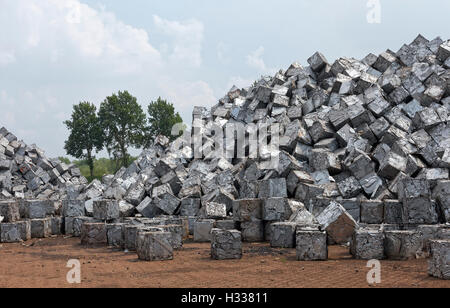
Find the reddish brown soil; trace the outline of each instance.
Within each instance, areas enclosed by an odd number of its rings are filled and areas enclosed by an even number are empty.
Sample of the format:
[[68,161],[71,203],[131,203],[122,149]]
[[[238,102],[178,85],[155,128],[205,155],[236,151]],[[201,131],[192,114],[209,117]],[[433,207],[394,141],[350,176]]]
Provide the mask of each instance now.
[[[266,244],[244,244],[244,256],[242,260],[216,261],[210,259],[209,244],[187,243],[183,249],[174,253],[174,260],[161,262],[143,262],[138,260],[136,254],[104,248],[85,248],[80,245],[79,239],[71,238],[65,239],[61,237],[41,240],[33,240],[23,244],[0,244],[0,287],[183,287],[219,288],[226,287],[274,287],[370,287],[366,280],[368,269],[365,261],[352,260],[346,248],[337,246],[329,247],[329,260],[325,262],[296,262],[294,249],[272,249]],[[382,261],[382,283],[377,287],[450,287],[450,281],[438,280],[427,275],[427,261],[422,259],[409,261]],[[80,259],[81,265],[82,284],[72,285],[66,282],[66,275],[69,270],[66,266],[68,259]]]

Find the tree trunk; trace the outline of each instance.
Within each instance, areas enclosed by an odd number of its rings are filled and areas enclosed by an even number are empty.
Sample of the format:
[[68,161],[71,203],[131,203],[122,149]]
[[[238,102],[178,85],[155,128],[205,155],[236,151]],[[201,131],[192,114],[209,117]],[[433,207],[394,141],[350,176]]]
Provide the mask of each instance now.
[[93,178],[94,172],[94,164],[91,152],[91,150],[88,150],[88,164],[89,166],[91,179]]
[[124,145],[120,145],[122,156],[122,157],[123,166],[126,168],[128,167],[128,156],[127,151]]

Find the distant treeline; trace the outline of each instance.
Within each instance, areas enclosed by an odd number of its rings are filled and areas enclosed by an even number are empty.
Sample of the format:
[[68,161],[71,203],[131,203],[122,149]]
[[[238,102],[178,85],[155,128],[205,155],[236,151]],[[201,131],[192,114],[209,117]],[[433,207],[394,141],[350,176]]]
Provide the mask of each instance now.
[[[64,122],[70,133],[65,143],[66,154],[79,160],[74,162],[80,167],[83,174],[89,179],[100,178],[105,174],[114,174],[121,166],[128,166],[134,159],[128,154],[128,148],[144,149],[149,147],[157,136],[163,135],[172,140],[179,136],[183,132],[178,130],[176,135],[172,134],[172,129],[175,124],[182,123],[182,119],[172,104],[159,97],[156,101],[151,101],[147,108],[147,115],[135,98],[128,91],[120,92],[107,97],[100,105],[99,109],[93,104],[89,102],[81,102],[73,107],[73,111],[70,119]],[[111,159],[96,159],[95,154],[105,149]]]

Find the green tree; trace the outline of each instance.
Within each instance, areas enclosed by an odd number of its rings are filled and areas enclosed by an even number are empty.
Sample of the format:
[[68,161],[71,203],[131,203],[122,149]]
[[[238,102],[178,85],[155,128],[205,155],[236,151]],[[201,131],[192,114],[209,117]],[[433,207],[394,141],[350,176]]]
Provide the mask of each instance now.
[[178,112],[175,112],[175,109],[173,105],[160,97],[155,101],[151,102],[148,107],[149,120],[148,135],[148,140],[152,141],[159,135],[163,135],[167,137],[171,140],[175,139],[179,136],[172,136],[172,128],[175,124],[184,122]]
[[88,102],[81,102],[78,104],[73,106],[73,110],[71,119],[64,122],[70,132],[69,138],[65,143],[65,149],[68,155],[70,155],[79,159],[85,159],[89,166],[91,176],[93,176],[94,166],[94,151],[100,151],[103,147],[103,134],[100,125],[96,107],[92,104]]
[[104,143],[109,154],[113,154],[121,160],[123,166],[127,166],[129,161],[129,155],[127,149],[130,146],[138,148],[142,146],[145,140],[146,124],[146,117],[141,106],[137,103],[137,99],[131,95],[126,91],[120,92],[107,97],[100,107],[99,112],[99,117],[104,136]]

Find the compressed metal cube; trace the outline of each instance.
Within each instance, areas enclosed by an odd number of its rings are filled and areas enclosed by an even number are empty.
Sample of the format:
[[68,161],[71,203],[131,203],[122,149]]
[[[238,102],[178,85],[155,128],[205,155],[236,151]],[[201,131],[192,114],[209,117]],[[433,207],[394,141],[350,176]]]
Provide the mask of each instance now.
[[336,138],[326,138],[328,139],[324,139],[315,144],[315,148],[322,148],[329,151],[335,151],[340,147]]
[[160,225],[156,226],[150,227],[145,227],[141,228],[138,232],[159,232],[157,231],[167,232],[171,235],[169,241],[173,249],[178,249],[182,248],[183,244],[183,237],[184,233],[183,226],[181,225]]
[[295,248],[295,236],[296,232],[297,224],[292,222],[275,222],[270,225],[271,229],[271,239],[270,241],[271,247],[282,248]]
[[278,178],[276,179],[272,179],[264,180],[259,183],[259,193],[258,197],[262,199],[264,198],[283,197],[287,197],[287,192],[286,179],[284,178]]
[[63,221],[64,221],[63,217],[59,216],[55,216],[57,217],[51,217],[51,231],[52,235],[62,235],[64,232],[64,225]]
[[368,143],[372,145],[376,144],[377,143],[377,139],[367,123],[364,123],[359,126],[356,129],[357,134],[363,139],[367,140]]
[[225,218],[227,215],[227,208],[225,204],[218,203],[212,202],[205,202],[204,205],[206,217],[209,218],[215,219],[220,218]]
[[240,184],[239,195],[240,197],[246,199],[256,198],[258,196],[259,192],[259,184],[258,182],[254,182],[243,180],[238,183]]
[[125,243],[124,244],[125,240],[124,234],[125,224],[123,223],[113,223],[109,224],[106,224],[107,241],[108,245],[108,246],[115,247],[123,248]]
[[359,229],[354,232],[352,239],[350,250],[351,253],[356,259],[371,260],[373,259],[380,260],[384,258],[384,232],[380,230]]
[[314,180],[312,176],[307,172],[299,170],[294,170],[288,175],[287,180],[287,188],[290,195],[294,195],[297,187],[300,182],[310,184],[314,184]]
[[177,210],[181,202],[180,199],[179,199],[170,193],[163,193],[165,194],[161,195],[153,200],[155,205],[165,213],[168,215],[173,215]]
[[371,224],[379,224],[383,223],[384,219],[384,205],[383,201],[379,200],[362,200],[361,203],[361,221],[362,223]]
[[372,155],[371,155],[374,159],[376,161],[380,164],[385,160],[385,158],[391,150],[391,148],[387,145],[383,143],[379,143],[377,147],[373,150]]
[[376,61],[373,65],[374,68],[380,72],[385,72],[396,60],[396,58],[394,56],[387,52],[384,52],[380,54]]
[[162,214],[163,213],[161,209],[157,207],[150,197],[147,196],[136,208],[137,211],[145,217],[150,218],[152,218]]
[[263,204],[262,200],[258,199],[244,199],[240,200],[235,200],[233,203],[233,220],[241,222],[250,221],[254,219],[262,219],[263,213]]
[[337,182],[337,187],[340,193],[343,198],[348,199],[356,197],[359,195],[362,189],[361,185],[355,177],[351,176],[344,180],[338,183]]
[[348,126],[349,120],[350,122],[349,116],[346,110],[344,109],[338,109],[334,110],[334,109],[329,112],[328,116],[331,123],[335,129],[336,131],[340,131],[347,123]]
[[379,98],[375,100],[368,105],[369,110],[377,117],[379,117],[381,116],[388,111],[391,106],[389,102],[382,98]]
[[361,201],[355,198],[351,198],[353,199],[347,199],[339,200],[340,203],[356,222],[360,222],[361,220]]
[[422,240],[420,236],[417,232],[413,231],[385,231],[385,240],[384,244],[385,248],[385,254],[388,259],[400,260],[411,259],[415,258],[418,252],[422,252]]
[[77,217],[84,216],[85,214],[85,202],[81,200],[63,200],[63,207],[62,205],[63,212],[63,216],[66,217]]
[[319,121],[314,122],[314,123],[309,130],[309,133],[315,143],[316,143],[321,140],[334,137],[335,132],[329,123],[324,121],[319,120]]
[[389,94],[394,90],[401,85],[401,80],[397,75],[393,74],[383,74],[383,76],[381,77],[379,82],[382,89],[388,94]]
[[332,152],[328,151],[324,149],[313,149],[311,152],[311,158],[309,162],[312,168],[317,171],[328,170],[331,174],[335,174],[341,172],[341,165],[336,155]]
[[381,178],[375,173],[371,173],[366,176],[359,181],[361,186],[365,193],[373,198],[380,190],[383,186],[383,182]]
[[369,124],[371,123],[373,119],[373,115],[366,108],[359,104],[354,104],[349,107],[348,110],[350,120],[353,127],[358,127],[363,124],[365,123]]
[[125,200],[132,204],[132,205],[137,206],[141,203],[145,196],[146,191],[143,183],[138,181],[130,187],[128,191],[125,196]]
[[338,244],[344,244],[350,241],[354,231],[358,226],[358,224],[339,203],[332,201],[327,208],[324,209],[316,218],[323,230],[326,230],[329,237],[334,240]]
[[[413,122],[416,128],[421,129],[425,129],[427,130],[432,128],[442,122],[435,110],[432,108],[427,107],[420,111],[416,113],[413,119]],[[431,95],[431,93],[428,94]]]
[[38,200],[26,200],[24,201],[25,209],[25,217],[27,218],[34,219],[45,218],[47,214],[46,204],[43,203],[46,201]]
[[407,137],[407,133],[401,129],[393,125],[391,125],[384,133],[382,138],[381,138],[380,142],[384,143],[390,147],[397,141],[402,139],[406,139]]
[[[134,216],[136,209],[136,207],[124,200],[121,200],[117,203],[119,203],[119,216],[122,217],[129,217]],[[93,206],[92,208],[92,217],[93,215]]]
[[20,242],[21,238],[18,226],[16,223],[0,223],[0,242],[5,243],[11,243]]
[[424,179],[410,179],[406,178],[401,180],[398,184],[398,191],[399,199],[403,204],[403,222],[411,224],[432,224],[437,223],[438,217],[435,206],[431,199],[431,193],[428,180]]
[[65,233],[66,235],[70,235],[76,237],[80,237],[81,235],[81,227],[84,222],[94,222],[94,218],[83,216],[79,216],[81,217],[65,217],[64,223],[65,227]]
[[402,216],[403,206],[401,202],[397,200],[384,200],[384,222],[387,224],[400,224],[404,221],[403,220]]
[[199,198],[186,198],[181,201],[180,211],[180,215],[183,216],[196,216],[198,213],[201,207],[201,202]]
[[263,242],[265,237],[264,226],[264,222],[261,220],[254,219],[256,220],[243,222],[242,221],[241,226],[242,238],[244,242]]
[[216,220],[215,228],[219,229],[228,230],[232,230],[236,229],[236,222],[233,220],[218,220],[217,222]]
[[105,223],[83,223],[81,230],[81,244],[88,246],[102,246],[107,244],[107,229]]
[[45,218],[41,219],[32,219],[31,222],[31,237],[34,238],[46,238],[51,236],[52,235],[51,222],[51,218]]
[[211,234],[212,238],[211,243],[211,257],[216,260],[238,259],[242,259],[242,239],[241,232],[236,230],[232,230],[212,229]]
[[441,231],[447,229],[445,225],[441,225],[435,224],[437,225],[420,225],[416,227],[418,228],[413,228],[416,230],[422,241],[422,255],[418,254],[419,257],[423,257],[426,258],[430,257],[431,253],[430,248],[430,242],[431,240],[440,239],[446,239],[446,238],[450,239],[450,237],[445,235],[445,231]]
[[433,191],[433,194],[435,197],[446,222],[450,224],[450,181],[448,180],[442,180],[444,181],[439,181]]
[[182,238],[183,239],[187,239],[189,235],[189,221],[188,217],[176,216],[167,216],[169,217],[165,217],[165,221],[164,221],[163,225],[167,226],[171,226],[175,228],[175,232],[180,234]]
[[19,203],[16,201],[0,201],[0,216],[4,217],[3,221],[4,223],[8,223],[13,222],[20,220]]
[[433,224],[438,222],[438,214],[436,211],[435,203],[431,200],[426,198],[420,197],[420,198],[405,200],[403,202],[403,222],[411,224]]
[[143,225],[125,225],[124,230],[124,240],[125,244],[124,246],[126,250],[131,251],[136,251],[136,243],[138,234]]
[[319,196],[322,196],[325,190],[324,187],[318,185],[299,183],[295,192],[295,199],[298,200],[303,200],[308,208],[309,205],[307,203],[314,199],[315,199]]
[[363,92],[372,86],[377,83],[378,77],[373,74],[374,73],[367,71],[369,72],[362,72],[362,73],[358,81],[357,82],[356,93],[365,93]]
[[18,227],[21,239],[24,241],[30,240],[32,238],[31,233],[31,224],[30,220],[24,220],[22,221],[16,222],[16,223]]
[[268,221],[284,221],[289,219],[292,215],[299,207],[303,207],[302,203],[287,199],[288,198],[270,198],[263,201],[263,220]]
[[176,195],[179,193],[182,187],[182,185],[181,181],[176,172],[172,171],[163,176],[162,178],[161,176],[161,183],[164,184],[169,184],[171,188],[173,193]]
[[0,242],[5,243],[13,243],[22,241],[26,241],[31,239],[31,224],[28,220],[26,221],[22,221],[11,223],[0,223]]
[[211,240],[211,230],[214,228],[215,224],[215,220],[211,219],[204,219],[200,220],[197,220],[194,224],[194,241],[197,242],[210,242]]
[[435,277],[446,280],[450,280],[450,240],[433,240],[430,242],[431,250],[431,258],[429,261],[429,275]]
[[398,86],[400,87],[395,88],[393,92],[390,93],[388,97],[391,102],[398,105],[404,102],[405,102],[410,95],[408,91],[402,86]]
[[390,123],[383,117],[381,117],[378,119],[369,126],[374,135],[379,139],[381,139],[384,135],[385,132],[389,129],[390,125]]
[[392,180],[396,177],[398,173],[402,171],[404,172],[405,171],[407,166],[407,162],[406,158],[397,154],[392,151],[391,150],[381,162],[380,167],[378,174],[383,177]]
[[202,194],[201,187],[200,185],[192,185],[194,186],[190,186],[182,187],[178,195],[179,197],[183,199],[196,198],[200,198]]
[[309,229],[301,229],[296,232],[296,256],[298,261],[315,261],[326,260],[328,259],[327,236],[326,232],[324,231]]
[[136,244],[136,249],[138,256],[140,260],[150,261],[154,261],[173,260],[173,249],[170,243],[170,232],[140,232],[137,237]]
[[346,162],[347,165],[348,163],[348,168],[356,178],[356,179],[360,180],[370,174],[374,172],[374,164],[368,155],[362,153],[350,161]]
[[114,219],[118,219],[120,217],[120,213],[119,204],[116,200],[98,200],[93,202],[93,214],[94,218],[100,220],[105,221],[109,221]]
[[328,62],[324,55],[319,52],[317,52],[307,60],[310,65],[312,70],[316,72],[318,72],[322,70],[328,63]]
[[450,56],[450,41],[445,41],[447,42],[444,42],[439,46],[436,57],[442,62],[445,62]]

